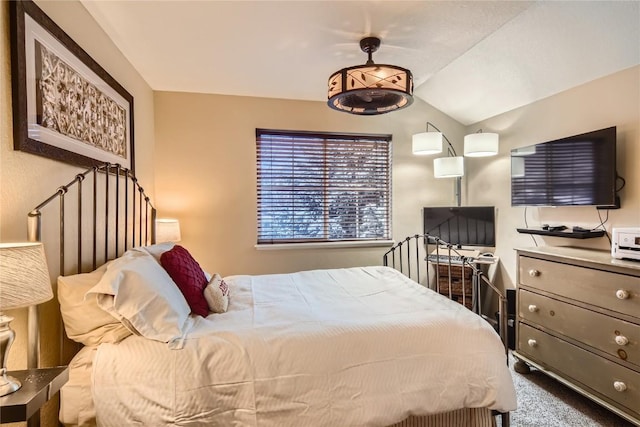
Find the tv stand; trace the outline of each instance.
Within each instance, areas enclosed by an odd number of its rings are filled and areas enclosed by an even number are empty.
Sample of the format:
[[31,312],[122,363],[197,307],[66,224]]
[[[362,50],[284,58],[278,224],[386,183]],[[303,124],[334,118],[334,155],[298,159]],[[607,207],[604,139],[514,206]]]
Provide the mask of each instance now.
[[559,231],[558,230],[554,231],[539,229],[534,229],[516,228],[519,233],[527,234],[542,235],[558,237],[581,239],[596,238],[601,237],[605,235],[605,230],[599,230],[583,231],[575,232],[570,229]]

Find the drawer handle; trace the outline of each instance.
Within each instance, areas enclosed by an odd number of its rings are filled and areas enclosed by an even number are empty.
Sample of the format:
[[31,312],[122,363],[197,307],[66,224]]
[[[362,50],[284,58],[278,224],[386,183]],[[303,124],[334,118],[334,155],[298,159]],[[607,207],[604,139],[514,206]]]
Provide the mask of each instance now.
[[625,290],[621,289],[616,291],[616,296],[617,298],[622,300],[630,298],[629,297],[629,292]]
[[538,270],[532,269],[530,270],[528,271],[530,272],[528,272],[531,277],[536,277],[540,275],[540,272]]
[[619,392],[623,392],[626,391],[627,387],[625,383],[621,381],[615,381],[613,384],[614,389]]
[[530,347],[536,347],[537,345],[537,341],[534,339],[529,339],[528,342],[527,342]]
[[617,335],[615,338],[615,341],[618,345],[623,346],[627,345],[629,342],[628,338],[625,336],[621,335]]
[[528,308],[529,312],[534,313],[538,311],[538,307],[536,305],[532,304],[528,306]]

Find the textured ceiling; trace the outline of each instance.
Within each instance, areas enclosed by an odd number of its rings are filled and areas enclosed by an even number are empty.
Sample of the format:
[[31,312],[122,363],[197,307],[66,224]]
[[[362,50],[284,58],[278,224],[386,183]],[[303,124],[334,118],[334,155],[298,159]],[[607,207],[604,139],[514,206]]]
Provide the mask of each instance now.
[[409,68],[414,74],[415,95],[462,123],[468,125],[640,63],[640,1],[553,1],[537,2],[515,1],[128,1],[80,1],[154,90],[194,92],[277,98],[325,101],[328,75],[341,68],[364,63],[367,59],[358,44],[362,37],[372,35],[382,38],[382,45],[372,58],[377,63],[387,63]]

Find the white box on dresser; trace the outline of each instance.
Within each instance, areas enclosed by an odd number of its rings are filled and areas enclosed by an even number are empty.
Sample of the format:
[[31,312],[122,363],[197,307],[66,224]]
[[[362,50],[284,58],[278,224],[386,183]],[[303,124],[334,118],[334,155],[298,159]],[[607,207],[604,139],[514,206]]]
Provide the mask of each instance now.
[[537,247],[517,249],[517,308],[516,371],[525,372],[530,364],[640,427],[640,262],[615,259],[606,251],[567,247]]

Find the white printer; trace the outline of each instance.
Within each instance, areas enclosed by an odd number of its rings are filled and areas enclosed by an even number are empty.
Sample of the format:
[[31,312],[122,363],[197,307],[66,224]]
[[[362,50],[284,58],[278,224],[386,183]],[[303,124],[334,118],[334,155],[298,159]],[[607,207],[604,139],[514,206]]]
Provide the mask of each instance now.
[[640,227],[631,227],[627,228],[612,228],[612,242],[611,253],[612,257],[619,259],[627,259],[640,261]]

